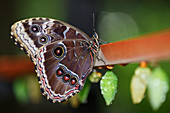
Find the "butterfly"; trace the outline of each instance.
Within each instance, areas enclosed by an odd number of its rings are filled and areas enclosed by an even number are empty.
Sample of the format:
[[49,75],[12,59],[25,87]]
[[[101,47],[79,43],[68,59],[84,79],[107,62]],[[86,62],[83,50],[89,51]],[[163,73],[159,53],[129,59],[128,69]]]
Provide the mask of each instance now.
[[64,22],[58,20],[47,18],[38,17],[36,18],[31,18],[22,20],[17,22],[12,25],[11,30],[11,37],[16,45],[27,54],[35,65],[35,71],[36,71],[42,94],[46,96],[48,100],[52,101],[53,103],[58,102],[63,102],[67,100],[71,97],[78,93],[83,87],[86,79],[88,75],[92,70],[94,63],[99,51],[100,46],[97,33],[94,33],[93,37],[91,38],[82,31],[75,27]]

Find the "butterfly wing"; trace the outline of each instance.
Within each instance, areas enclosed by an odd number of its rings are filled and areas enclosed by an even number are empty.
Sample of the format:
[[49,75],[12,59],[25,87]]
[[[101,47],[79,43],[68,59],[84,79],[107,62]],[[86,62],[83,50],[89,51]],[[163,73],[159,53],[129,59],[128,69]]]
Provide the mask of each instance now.
[[66,40],[57,41],[44,46],[40,48],[38,55],[37,53],[36,67],[36,71],[38,76],[41,89],[41,90],[45,96],[46,95],[48,100],[49,99],[55,102],[62,102],[73,96],[73,95],[77,93],[82,89],[87,75],[91,72],[93,65],[95,57],[95,55],[90,48],[88,43],[86,40],[70,39],[64,39]]
[[18,22],[15,23],[11,28],[11,37],[15,43],[16,44],[23,50],[24,50],[27,55],[31,58],[34,63],[36,63],[35,60],[38,49],[44,45],[60,40],[65,39],[79,39],[90,40],[90,39],[85,33],[78,29],[68,24],[58,20],[47,18],[43,18],[39,17],[37,18],[33,18],[22,20]]
[[41,89],[44,95],[47,95],[47,99],[49,99],[55,102],[61,102],[66,100],[78,92],[82,89],[87,75],[91,72],[96,54],[97,54],[99,46],[96,42],[98,38],[94,37],[94,39],[89,38],[85,33],[78,29],[68,24],[61,21],[47,18],[29,18],[31,19],[26,19],[15,23],[11,28],[11,37],[16,44],[31,58],[35,65]]

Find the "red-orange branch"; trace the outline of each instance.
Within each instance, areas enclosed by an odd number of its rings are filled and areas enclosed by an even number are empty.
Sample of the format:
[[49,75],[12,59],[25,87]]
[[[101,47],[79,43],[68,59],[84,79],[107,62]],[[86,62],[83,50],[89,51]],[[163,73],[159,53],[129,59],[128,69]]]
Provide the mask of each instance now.
[[0,59],[0,77],[3,78],[10,80],[15,78],[19,76],[25,75],[30,73],[34,73],[34,66],[30,59],[28,57],[22,56],[1,56]]
[[[142,36],[135,38],[127,40],[115,42],[103,45],[101,45],[101,48],[100,55],[107,65],[121,64],[125,64],[134,62],[147,61],[154,61],[165,60],[170,59],[170,30],[166,30],[164,31],[155,33],[147,35]],[[95,65],[95,66],[99,66],[104,65],[103,62],[100,61],[100,62],[97,61]]]
[[[165,60],[170,59],[170,30],[166,30],[166,31],[159,32],[147,35],[141,36],[140,37],[122,41],[110,43],[103,45],[101,45],[101,49],[99,53],[99,56],[105,61],[107,65],[122,64],[126,64],[134,62],[147,61],[154,61]],[[22,56],[15,57],[11,56],[4,56],[0,57],[0,77],[3,78],[12,79],[18,77],[18,76],[23,75],[30,73],[34,73],[34,66],[30,59],[28,57]],[[105,64],[101,61],[96,60],[95,66],[101,66]]]

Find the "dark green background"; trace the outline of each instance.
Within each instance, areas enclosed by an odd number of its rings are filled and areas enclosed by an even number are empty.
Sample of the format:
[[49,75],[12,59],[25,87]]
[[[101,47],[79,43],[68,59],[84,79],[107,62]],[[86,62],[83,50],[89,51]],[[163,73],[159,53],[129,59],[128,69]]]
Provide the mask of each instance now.
[[[10,55],[23,54],[17,46],[16,47],[10,39],[10,27],[14,22],[30,17],[36,17],[38,16],[49,17],[61,20],[71,24],[77,27],[85,32],[91,37],[93,33],[93,19],[92,14],[95,13],[96,15],[96,24],[95,26],[99,34],[99,38],[101,38],[106,41],[111,42],[120,40],[136,36],[147,33],[155,32],[161,30],[166,29],[170,27],[170,2],[167,0],[45,0],[7,0],[0,3],[0,45],[0,55]],[[66,112],[83,113],[144,113],[142,112],[149,113],[153,112],[148,101],[147,95],[140,105],[136,105],[132,104],[130,92],[129,87],[132,74],[133,75],[134,71],[138,64],[130,64],[124,67],[116,66],[113,70],[117,75],[119,80],[118,83],[118,92],[112,105],[107,107],[101,94],[100,95],[99,84],[92,84],[91,90],[87,104],[82,105],[77,109],[73,109],[68,105],[64,106],[60,104],[53,104],[43,99],[41,103],[37,104],[29,103],[25,105],[21,105],[16,101],[12,91],[12,84],[0,78],[0,112],[26,112],[36,112],[49,113],[53,112],[58,113]],[[120,13],[126,16],[128,18],[122,18],[123,16],[115,19],[109,18],[108,23],[110,20],[113,24],[104,24],[104,25],[100,23],[106,14],[114,14]],[[170,113],[169,103],[170,105],[169,91],[165,103],[161,107],[156,113]],[[170,76],[170,63],[168,61],[160,63],[162,67]]]

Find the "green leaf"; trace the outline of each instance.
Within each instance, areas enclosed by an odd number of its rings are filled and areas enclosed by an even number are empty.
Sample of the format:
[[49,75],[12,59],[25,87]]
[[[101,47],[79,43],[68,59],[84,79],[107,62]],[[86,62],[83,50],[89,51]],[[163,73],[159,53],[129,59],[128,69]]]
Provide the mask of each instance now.
[[116,75],[111,71],[107,71],[103,77],[102,78],[100,82],[100,85],[101,93],[103,96],[105,100],[107,106],[110,106],[108,105],[112,104],[113,99],[114,100],[116,92],[117,92],[117,88],[118,80]]
[[147,80],[149,75],[151,75],[151,71],[148,67],[142,68],[144,67],[138,67],[137,69],[136,67],[135,73],[132,77],[131,83],[130,85],[130,89],[133,103],[136,104],[141,102],[144,97],[145,92],[147,87]]
[[89,79],[87,79],[83,88],[78,94],[79,96],[79,101],[82,103],[86,103],[87,102],[87,98],[91,87],[91,83],[90,83]]
[[148,80],[148,90],[149,100],[151,105],[154,110],[158,110],[159,108],[165,100],[166,99],[166,95],[169,89],[169,85],[168,85],[169,83],[167,74],[164,71],[164,70],[159,67],[158,67],[154,69],[151,75]]
[[25,79],[18,78],[20,79],[16,79],[13,83],[13,88],[14,94],[18,102],[20,102],[22,104],[23,103],[27,103],[28,101],[29,96],[28,98],[27,87],[27,85]]

